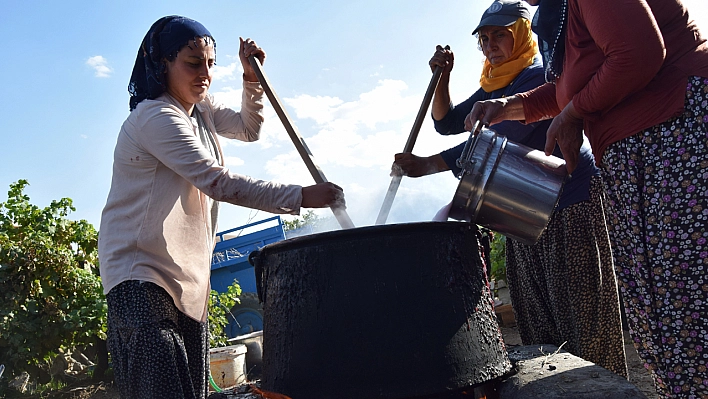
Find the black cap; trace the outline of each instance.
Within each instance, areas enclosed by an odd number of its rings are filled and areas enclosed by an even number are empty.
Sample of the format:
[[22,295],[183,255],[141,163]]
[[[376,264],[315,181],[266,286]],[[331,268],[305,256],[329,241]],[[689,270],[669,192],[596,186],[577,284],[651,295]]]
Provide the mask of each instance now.
[[515,23],[519,17],[531,20],[531,14],[529,6],[522,0],[495,0],[487,10],[483,14],[479,24],[471,34],[476,34],[481,27],[488,26],[509,26]]

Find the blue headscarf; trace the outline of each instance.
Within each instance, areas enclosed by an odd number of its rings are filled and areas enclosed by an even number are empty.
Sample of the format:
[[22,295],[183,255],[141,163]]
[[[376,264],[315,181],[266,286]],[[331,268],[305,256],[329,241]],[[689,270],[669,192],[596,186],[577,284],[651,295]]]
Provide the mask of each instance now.
[[189,18],[178,16],[166,16],[155,22],[145,36],[139,49],[128,87],[130,95],[130,111],[134,110],[143,99],[155,99],[166,91],[165,72],[165,60],[172,61],[180,50],[192,40],[199,38],[209,39],[216,48],[216,44],[211,34],[202,24]]

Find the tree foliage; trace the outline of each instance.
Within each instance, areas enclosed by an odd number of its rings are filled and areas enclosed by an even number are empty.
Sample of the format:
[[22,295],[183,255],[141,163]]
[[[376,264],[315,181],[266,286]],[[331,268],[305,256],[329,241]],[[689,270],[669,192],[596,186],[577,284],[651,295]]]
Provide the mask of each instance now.
[[287,237],[289,238],[297,236],[305,235],[335,230],[339,230],[341,228],[337,220],[332,216],[320,216],[313,210],[308,210],[307,212],[290,220],[283,220],[283,227]]
[[291,220],[283,220],[283,227],[284,231],[293,231],[308,226],[313,227],[317,225],[322,219],[312,210],[308,210],[306,213]]
[[208,307],[208,314],[210,347],[221,347],[226,346],[227,341],[227,337],[223,330],[228,324],[228,320],[227,316],[236,303],[240,303],[239,297],[242,291],[238,283],[235,279],[233,283],[229,286],[226,292],[220,293],[211,289]]
[[105,340],[107,307],[97,270],[97,231],[85,220],[73,221],[66,218],[75,209],[70,198],[52,201],[48,207],[42,208],[33,205],[23,191],[29,183],[24,179],[10,185],[7,201],[0,203],[0,364],[7,366],[6,375],[15,376],[26,370],[32,377],[38,377],[40,369],[47,368],[50,359],[60,351],[91,343],[97,337]]
[[492,266],[491,269],[491,278],[496,281],[502,281],[506,282],[506,268],[505,249],[506,237],[498,233],[494,233],[494,238],[491,240],[490,245],[491,249],[490,254]]

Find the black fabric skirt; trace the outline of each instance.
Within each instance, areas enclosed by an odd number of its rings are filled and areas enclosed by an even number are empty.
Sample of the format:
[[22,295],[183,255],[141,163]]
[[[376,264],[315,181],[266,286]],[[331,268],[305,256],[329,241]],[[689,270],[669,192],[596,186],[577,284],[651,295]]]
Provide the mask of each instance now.
[[116,383],[122,398],[166,398],[205,399],[208,393],[209,357],[208,324],[195,321],[178,310],[169,294],[161,287],[152,283],[132,280],[123,282],[115,287],[107,294],[108,310],[108,349],[111,356]]

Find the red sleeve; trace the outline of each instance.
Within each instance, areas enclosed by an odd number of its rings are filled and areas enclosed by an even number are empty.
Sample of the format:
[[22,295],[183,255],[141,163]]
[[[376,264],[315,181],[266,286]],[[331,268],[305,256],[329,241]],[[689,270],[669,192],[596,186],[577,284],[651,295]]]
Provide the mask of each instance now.
[[[585,26],[594,43],[583,43],[587,46],[596,46],[604,55],[604,60],[597,72],[579,92],[573,96],[573,103],[577,111],[590,120],[596,119],[630,95],[647,85],[657,73],[664,61],[665,51],[663,38],[649,6],[645,0],[569,0],[569,15],[575,14],[575,19]],[[572,43],[578,47],[578,53],[582,55],[582,43]],[[569,17],[569,25],[573,21]]]
[[546,83],[525,93],[516,94],[522,99],[525,119],[525,123],[531,123],[552,118],[558,115],[561,111],[558,106],[556,98],[556,86],[550,83]]

